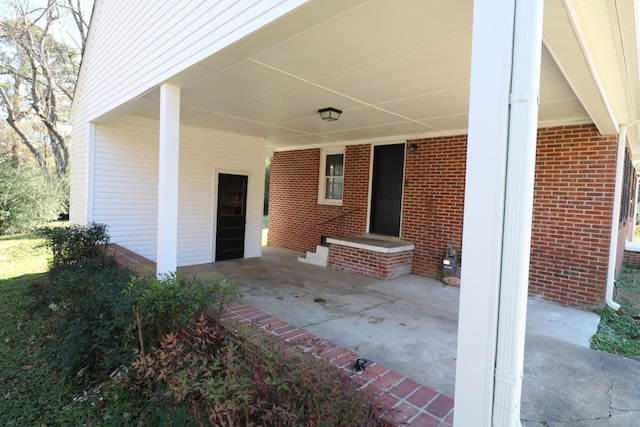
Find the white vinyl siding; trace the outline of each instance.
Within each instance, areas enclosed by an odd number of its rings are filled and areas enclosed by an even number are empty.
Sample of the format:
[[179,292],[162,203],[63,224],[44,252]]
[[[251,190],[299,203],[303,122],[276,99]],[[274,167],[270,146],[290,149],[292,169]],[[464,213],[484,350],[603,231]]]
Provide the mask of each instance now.
[[131,117],[127,117],[105,125],[96,125],[94,175],[93,222],[108,224],[112,242],[120,244],[149,259],[156,260],[157,224],[158,160],[158,122]]
[[178,266],[211,262],[216,257],[213,252],[215,235],[217,180],[217,173],[227,173],[248,176],[246,217],[245,258],[261,256],[261,234],[265,176],[265,159],[267,155],[266,143],[262,140],[213,131],[201,128],[185,127],[181,131],[179,204],[178,219]]
[[89,189],[87,187],[87,142],[89,123],[84,123],[73,126],[72,135],[72,147],[70,157],[70,163],[72,166],[70,169],[70,222],[77,224],[86,224],[89,219],[87,217],[86,206]]
[[307,0],[262,1],[258,0],[197,2],[189,0],[143,2],[119,2],[98,0],[95,6],[73,107],[73,115],[91,121],[173,77],[177,73],[199,62],[302,4]]
[[[261,232],[266,146],[264,141],[227,134],[204,129],[183,127],[180,134],[178,226],[178,266],[211,262],[214,258],[215,220],[215,173],[219,172],[249,175],[245,246],[245,257],[261,256]],[[95,191],[93,209],[94,221],[107,224],[113,241],[149,259],[156,260],[157,227],[158,121],[129,116],[104,125],[96,125],[96,141],[94,187]]]

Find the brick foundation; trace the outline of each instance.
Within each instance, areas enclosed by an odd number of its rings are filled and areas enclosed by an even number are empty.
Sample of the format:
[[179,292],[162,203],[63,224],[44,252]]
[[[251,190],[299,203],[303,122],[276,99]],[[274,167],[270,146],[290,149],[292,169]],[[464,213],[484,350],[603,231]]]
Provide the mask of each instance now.
[[376,279],[383,280],[390,280],[411,273],[413,249],[396,253],[382,253],[365,249],[350,247],[338,244],[329,244],[329,253],[328,266],[334,269],[359,274]]
[[637,268],[640,268],[640,252],[637,251],[633,251],[625,250],[624,255],[624,263],[629,266]]

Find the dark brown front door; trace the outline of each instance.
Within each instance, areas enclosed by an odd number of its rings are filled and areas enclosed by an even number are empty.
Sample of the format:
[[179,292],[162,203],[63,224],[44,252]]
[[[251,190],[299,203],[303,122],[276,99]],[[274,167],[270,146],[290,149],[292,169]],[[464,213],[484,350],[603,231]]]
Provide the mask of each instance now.
[[402,199],[404,160],[404,144],[374,146],[371,213],[370,218],[370,233],[394,236],[399,236]]
[[226,260],[244,257],[245,232],[246,214],[246,198],[248,177],[243,175],[219,174],[218,185],[218,200],[216,236],[216,261]]

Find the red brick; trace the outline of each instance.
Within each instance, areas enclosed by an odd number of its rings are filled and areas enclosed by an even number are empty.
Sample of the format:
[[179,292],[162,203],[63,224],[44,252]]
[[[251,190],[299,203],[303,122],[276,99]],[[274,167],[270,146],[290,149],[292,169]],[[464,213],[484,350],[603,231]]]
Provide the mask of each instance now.
[[301,329],[295,329],[291,331],[280,335],[280,338],[286,341],[288,341],[293,338],[299,337],[305,334],[306,332],[305,330]]
[[292,325],[287,325],[282,327],[281,327],[272,331],[275,335],[281,335],[288,332],[298,329],[298,328]]
[[410,426],[413,427],[440,427],[440,420],[435,418],[430,415],[424,413],[420,413],[415,419],[411,421]]
[[358,357],[357,355],[351,352],[342,355],[335,359],[333,362],[336,366],[343,367],[352,367],[357,359]]
[[453,408],[454,402],[453,398],[443,394],[439,394],[427,407],[426,410],[430,413],[434,415],[439,418],[444,418]]
[[330,361],[334,359],[339,356],[343,355],[349,351],[343,348],[336,348],[334,349],[320,354],[320,357],[324,359],[325,360]]
[[420,408],[424,407],[433,400],[436,395],[438,395],[438,392],[426,386],[422,386],[406,399],[409,402]]
[[390,390],[393,394],[401,398],[403,398],[407,396],[415,390],[420,387],[420,384],[410,379],[406,378],[401,382]]
[[401,426],[419,413],[418,409],[406,403],[401,403],[399,406],[390,410],[385,414],[384,418],[397,425]]
[[405,377],[393,371],[389,371],[384,374],[376,379],[373,383],[373,385],[381,389],[387,389],[396,384]]
[[375,365],[367,367],[363,373],[362,372],[362,376],[366,381],[370,381],[376,378],[382,374],[388,371],[388,370],[389,369],[384,366],[379,364],[375,364]]

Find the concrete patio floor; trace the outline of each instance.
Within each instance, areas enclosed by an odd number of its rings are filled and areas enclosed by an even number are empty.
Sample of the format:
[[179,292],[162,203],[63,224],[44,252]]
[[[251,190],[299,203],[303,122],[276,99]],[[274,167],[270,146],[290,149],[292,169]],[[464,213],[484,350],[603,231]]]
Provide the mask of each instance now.
[[[243,302],[393,370],[402,375],[452,397],[454,393],[459,289],[425,277],[410,275],[391,281],[381,281],[298,262],[299,252],[263,246],[263,257],[220,262],[180,268],[178,274],[203,277],[224,277],[238,285]],[[538,301],[530,300],[528,306],[525,364],[521,417],[525,427],[606,426],[640,426],[640,362],[588,349],[589,339],[596,329],[599,319],[597,314]]]

